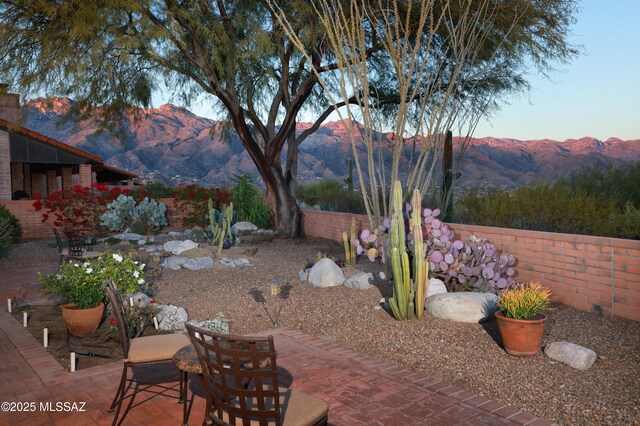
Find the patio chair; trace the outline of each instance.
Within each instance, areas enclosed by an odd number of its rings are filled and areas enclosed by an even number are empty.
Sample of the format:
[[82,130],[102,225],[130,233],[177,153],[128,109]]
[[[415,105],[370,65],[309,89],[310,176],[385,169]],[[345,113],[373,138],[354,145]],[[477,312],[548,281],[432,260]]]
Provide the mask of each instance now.
[[278,387],[277,355],[272,336],[264,337],[245,337],[221,334],[186,323],[187,330],[198,355],[202,368],[203,386],[207,395],[205,418],[203,424],[228,425],[250,425],[303,426],[326,425],[328,420],[328,404],[321,399],[302,392]]
[[68,252],[67,259],[72,260],[70,259],[82,261],[99,257],[102,253],[98,251],[87,251],[83,250],[82,243],[83,238],[79,234],[74,231],[63,230],[63,234],[64,234],[67,241],[68,248]]
[[[118,424],[122,404],[128,389],[125,385],[129,381],[130,385],[134,381],[142,383],[133,377],[127,381],[128,369],[143,366],[160,363],[170,363],[174,355],[177,351],[190,343],[189,339],[185,334],[181,333],[146,336],[130,339],[126,319],[125,310],[116,287],[112,281],[108,281],[103,286],[107,293],[119,332],[120,340],[122,346],[124,364],[120,383],[115,396],[108,411],[116,410],[113,421],[113,425]],[[132,395],[130,404],[120,420],[123,422],[137,392],[148,389],[140,389],[136,386]],[[157,383],[153,384],[166,390],[173,389],[170,387],[164,387]],[[181,403],[182,388],[180,388],[178,398]],[[182,380],[179,385],[182,386]]]
[[59,255],[59,265],[61,265],[63,261],[63,260],[67,260],[69,255],[69,252],[68,248],[65,248],[62,240],[58,231],[56,227],[52,227],[55,237]]

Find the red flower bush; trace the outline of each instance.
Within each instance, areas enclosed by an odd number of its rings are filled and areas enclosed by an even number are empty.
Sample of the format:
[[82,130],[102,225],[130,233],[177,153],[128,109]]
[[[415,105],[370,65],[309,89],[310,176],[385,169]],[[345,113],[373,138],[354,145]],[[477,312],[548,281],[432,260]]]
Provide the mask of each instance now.
[[231,194],[216,188],[206,188],[191,184],[192,185],[180,186],[174,193],[176,210],[186,212],[186,215],[182,222],[186,225],[191,225],[206,226],[207,222],[205,217],[208,212],[208,199],[212,198],[214,208],[220,209],[223,206],[228,204],[231,200]]

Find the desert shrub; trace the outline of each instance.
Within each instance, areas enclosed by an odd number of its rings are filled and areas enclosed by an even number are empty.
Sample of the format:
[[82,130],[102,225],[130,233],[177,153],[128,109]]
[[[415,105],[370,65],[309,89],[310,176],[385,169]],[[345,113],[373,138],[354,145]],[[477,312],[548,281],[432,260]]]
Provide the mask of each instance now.
[[640,177],[640,162],[636,163],[617,167],[610,166],[605,169],[590,168],[573,174],[562,180],[570,188],[575,191],[580,191],[590,195],[601,195],[605,194],[615,202],[616,207],[623,210],[629,202],[637,208],[640,208]]
[[16,243],[19,241],[21,234],[21,228],[18,219],[2,205],[0,205],[0,258],[5,256],[7,251],[11,244]]
[[[131,191],[135,198],[144,198],[145,195],[152,199],[167,198],[172,198],[176,190],[175,187],[166,186],[161,183],[153,182],[146,185],[142,187],[136,187]],[[139,192],[144,191],[144,194],[140,197],[135,197]]]
[[194,225],[206,227],[208,214],[208,199],[212,199],[214,208],[220,209],[231,201],[231,194],[218,188],[205,188],[194,185],[179,186],[172,195],[175,197],[175,206],[176,210],[185,212],[185,216],[183,220],[183,225]]
[[129,227],[133,231],[134,224],[136,229],[137,233],[145,234],[148,228],[158,230],[168,224],[166,216],[167,207],[164,203],[159,203],[155,200],[151,200],[147,197],[143,198],[138,204],[132,196],[126,196],[123,194],[107,205],[107,211],[100,216],[100,225],[106,227],[112,231],[122,231]]
[[267,228],[270,224],[270,212],[268,207],[263,200],[259,190],[253,183],[253,176],[248,173],[238,175],[234,175],[234,183],[231,189],[231,194],[238,221],[248,221],[253,223],[260,228]]
[[364,206],[361,193],[358,190],[352,191],[347,190],[342,183],[336,180],[322,180],[324,181],[315,182],[304,185],[299,185],[296,194],[297,200],[311,207],[316,207],[322,210],[362,214],[366,212]]

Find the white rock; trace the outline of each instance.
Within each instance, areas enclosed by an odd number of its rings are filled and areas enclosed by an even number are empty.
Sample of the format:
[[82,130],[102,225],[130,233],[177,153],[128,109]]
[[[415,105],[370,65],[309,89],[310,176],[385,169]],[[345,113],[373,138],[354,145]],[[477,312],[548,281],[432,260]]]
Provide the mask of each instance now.
[[245,222],[238,222],[233,225],[232,224],[231,230],[232,234],[236,236],[239,232],[248,231],[257,231],[258,227],[254,224],[253,223],[244,221]]
[[344,281],[344,286],[349,288],[358,289],[366,289],[372,287],[373,278],[373,274],[371,273],[360,272]]
[[549,343],[544,350],[545,355],[554,360],[562,362],[576,369],[585,370],[590,368],[595,361],[597,357],[596,353],[590,349],[573,343],[562,341]]
[[439,318],[459,322],[476,323],[489,318],[494,314],[497,309],[497,302],[498,298],[495,294],[489,293],[461,292],[454,292],[456,293],[437,294],[428,298],[425,303],[425,308],[430,315]]
[[157,305],[161,309],[156,316],[158,321],[160,330],[180,330],[184,328],[184,324],[188,319],[188,314],[184,308],[171,305]]
[[436,294],[441,294],[446,293],[448,292],[446,287],[443,281],[439,279],[435,278],[434,278],[429,279],[429,280],[427,292],[425,299]]
[[179,240],[167,241],[169,242],[164,243],[163,247],[164,251],[170,252],[173,254],[178,255],[185,251],[193,249],[198,247],[198,244],[190,240],[179,241]]
[[189,258],[185,256],[173,256],[166,258],[162,266],[174,270],[179,270],[181,267]]
[[147,295],[141,292],[139,292],[130,297],[132,297],[133,298],[134,304],[142,308],[148,307],[150,304],[151,298]]
[[343,272],[339,266],[329,258],[323,258],[316,263],[311,269],[309,274],[308,281],[313,286],[322,288],[329,287],[339,286],[343,284],[345,280],[345,277]]
[[146,244],[147,243],[147,239],[143,238],[138,240],[137,239],[137,244],[141,246]]
[[244,258],[234,259],[230,259],[226,257],[222,257],[224,258],[220,259],[220,264],[224,266],[237,267],[249,266],[251,265],[248,259]]
[[171,231],[167,233],[169,234],[168,235],[175,238],[176,237],[182,237],[184,236],[183,232],[177,231]]
[[308,279],[308,275],[309,275],[308,271],[304,270],[300,270],[298,273],[299,279],[306,282]]
[[190,258],[182,264],[182,267],[191,270],[198,270],[205,269],[213,267],[214,263],[213,259],[209,257],[201,257],[199,258]]
[[113,236],[113,238],[116,238],[120,240],[129,240],[127,241],[135,240],[137,241],[145,238],[144,236],[136,233],[130,233],[127,232],[119,234]]

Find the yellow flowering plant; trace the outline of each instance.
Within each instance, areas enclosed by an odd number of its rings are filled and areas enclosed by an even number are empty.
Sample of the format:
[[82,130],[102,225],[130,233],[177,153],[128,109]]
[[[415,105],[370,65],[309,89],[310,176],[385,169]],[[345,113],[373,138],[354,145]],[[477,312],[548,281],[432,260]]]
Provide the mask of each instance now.
[[504,312],[504,316],[508,318],[519,319],[531,319],[539,313],[549,308],[551,291],[539,283],[530,282],[532,283],[523,283],[509,288],[505,290],[500,294],[498,302],[498,308]]

